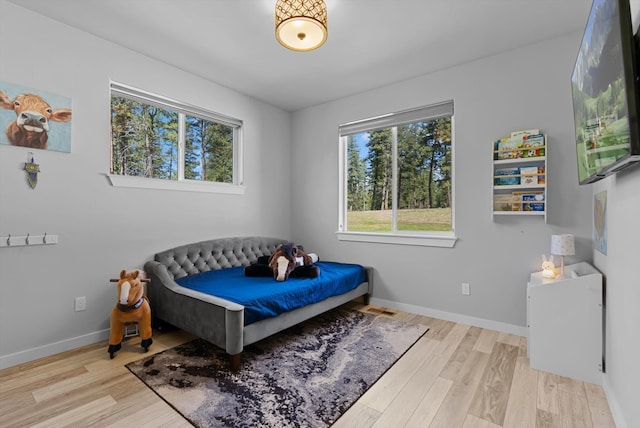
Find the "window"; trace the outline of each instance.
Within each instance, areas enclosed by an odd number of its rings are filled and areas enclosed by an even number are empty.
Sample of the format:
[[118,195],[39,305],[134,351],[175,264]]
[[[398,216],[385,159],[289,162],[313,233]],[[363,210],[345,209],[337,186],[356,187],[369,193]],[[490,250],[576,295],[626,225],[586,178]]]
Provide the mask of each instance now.
[[341,164],[340,169],[341,188],[338,238],[345,240],[350,240],[401,243],[419,245],[451,246],[455,243],[453,205],[453,100],[443,103],[340,125]]
[[111,83],[111,160],[110,177],[112,184],[137,187],[162,188],[207,191],[221,191],[229,193],[241,193],[242,180],[241,159],[241,121],[115,83]]

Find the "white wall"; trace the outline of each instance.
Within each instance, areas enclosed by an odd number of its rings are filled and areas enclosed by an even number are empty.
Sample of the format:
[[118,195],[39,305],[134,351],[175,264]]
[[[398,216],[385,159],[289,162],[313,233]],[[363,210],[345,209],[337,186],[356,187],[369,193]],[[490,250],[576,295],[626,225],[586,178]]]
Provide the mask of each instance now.
[[594,250],[594,264],[605,275],[606,297],[605,343],[606,365],[606,374],[604,378],[604,386],[619,428],[630,427],[637,427],[640,420],[640,410],[637,399],[640,395],[640,367],[637,362],[640,351],[640,268],[638,247],[640,240],[640,232],[637,227],[640,210],[640,198],[638,192],[640,184],[640,166],[620,173],[592,185],[594,194],[603,191],[607,191],[607,255]]
[[[123,269],[140,268],[155,252],[193,241],[225,236],[260,235],[290,237],[288,191],[280,194],[269,191],[272,186],[289,189],[289,175],[286,169],[272,166],[289,160],[291,114],[227,89],[0,0],[0,80],[71,97],[73,102],[72,143],[71,154],[36,150],[35,161],[40,164],[39,182],[35,190],[29,189],[23,167],[29,149],[0,144],[0,236],[50,233],[59,235],[59,244],[51,246],[0,248],[0,368],[104,338],[108,328],[109,313],[115,302],[115,289],[108,281]],[[105,175],[109,170],[109,79],[244,120],[245,196],[118,188],[111,187]],[[75,296],[87,296],[87,311],[74,313]]]
[[[578,186],[575,161],[570,76],[581,35],[575,34],[523,48],[293,113],[294,182],[292,199],[304,199],[304,203],[294,205],[293,235],[319,254],[321,258],[360,262],[375,267],[374,298],[394,302],[405,308],[442,316],[454,314],[472,317],[468,321],[506,330],[523,332],[526,318],[526,284],[530,272],[540,270],[541,253],[549,254],[551,234],[560,232],[576,234],[577,256],[566,259],[567,263],[591,259],[591,189]],[[338,214],[338,127],[341,123],[448,100],[455,101],[455,233],[459,239],[453,249],[360,243],[337,241],[336,235]],[[515,130],[539,128],[548,135],[548,202],[549,210],[548,225],[539,217],[502,217],[491,220],[492,141]],[[461,296],[461,282],[471,283],[471,296]]]
[[[605,275],[606,295],[605,345],[606,363],[606,371],[603,384],[618,428],[634,428],[640,426],[640,408],[637,403],[640,392],[640,366],[637,359],[640,354],[640,269],[638,246],[640,242],[640,231],[637,226],[640,212],[640,198],[638,190],[640,185],[640,167],[636,166],[596,183],[592,187],[593,195],[603,191],[607,192],[607,255],[593,249],[594,264]],[[640,0],[632,0],[632,14],[636,31],[640,26]]]

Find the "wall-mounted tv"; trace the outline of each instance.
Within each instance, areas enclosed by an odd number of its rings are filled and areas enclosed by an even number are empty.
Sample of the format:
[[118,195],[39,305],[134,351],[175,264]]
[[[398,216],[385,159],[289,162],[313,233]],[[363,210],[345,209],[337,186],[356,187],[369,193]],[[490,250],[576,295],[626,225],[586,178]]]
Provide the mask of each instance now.
[[572,75],[572,90],[579,183],[584,184],[595,182],[628,166],[640,161],[640,133],[638,128],[639,98],[638,90],[637,39],[633,33],[629,0],[593,0],[592,6]]

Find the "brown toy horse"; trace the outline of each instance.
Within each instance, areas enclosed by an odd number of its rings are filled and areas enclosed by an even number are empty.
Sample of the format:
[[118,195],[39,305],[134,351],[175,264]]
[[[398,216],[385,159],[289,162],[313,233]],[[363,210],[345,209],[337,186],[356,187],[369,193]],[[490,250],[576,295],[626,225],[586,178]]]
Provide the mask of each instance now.
[[307,254],[292,243],[286,243],[278,246],[276,250],[271,256],[269,260],[268,265],[272,271],[276,281],[286,281],[291,273],[296,269],[298,276],[304,276],[314,278],[318,276],[319,272],[318,266],[312,265],[318,261],[318,256],[314,253]]
[[139,278],[140,271],[136,270],[128,272],[124,269],[120,273],[120,280],[110,280],[113,282],[117,281],[117,288],[118,302],[111,311],[110,320],[110,334],[108,351],[112,360],[117,351],[121,349],[124,327],[126,323],[137,322],[142,340],[141,345],[146,353],[152,343],[151,310],[148,302],[144,295],[144,289],[141,282],[149,280]]

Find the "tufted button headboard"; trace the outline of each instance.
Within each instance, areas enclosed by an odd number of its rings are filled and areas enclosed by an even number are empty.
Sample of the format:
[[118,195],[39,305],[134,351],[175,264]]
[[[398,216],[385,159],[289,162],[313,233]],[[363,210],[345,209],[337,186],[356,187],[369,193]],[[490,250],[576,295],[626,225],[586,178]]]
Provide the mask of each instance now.
[[166,266],[169,273],[175,279],[194,274],[207,271],[240,266],[246,266],[256,261],[258,257],[272,254],[279,244],[287,242],[287,240],[277,238],[259,237],[234,237],[216,239],[188,244],[158,253],[154,256],[156,261]]

